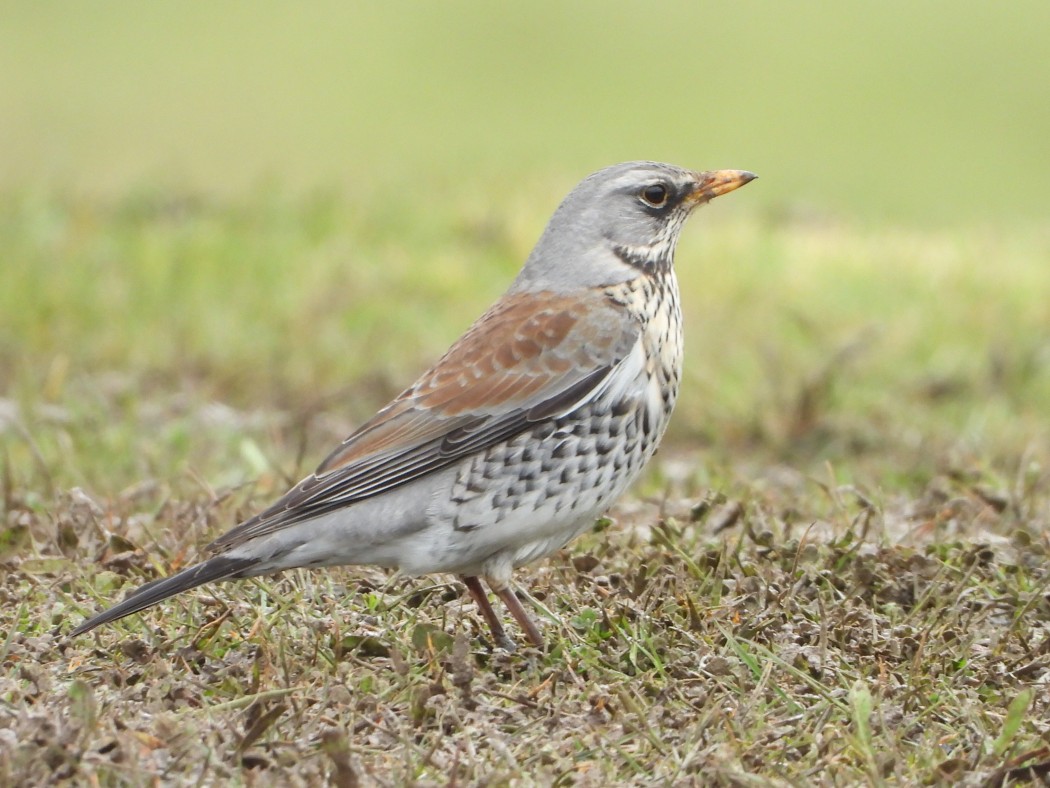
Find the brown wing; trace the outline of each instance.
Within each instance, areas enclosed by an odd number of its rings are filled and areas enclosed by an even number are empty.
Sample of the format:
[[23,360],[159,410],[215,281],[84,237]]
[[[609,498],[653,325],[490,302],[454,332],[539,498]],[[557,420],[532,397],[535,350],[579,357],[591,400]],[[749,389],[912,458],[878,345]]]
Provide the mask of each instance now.
[[505,296],[474,324],[428,372],[344,441],[314,472],[266,510],[235,528],[211,544],[212,549],[223,550],[397,487],[513,437],[537,421],[568,410],[587,399],[635,345],[640,327],[597,291],[584,299],[546,293]]

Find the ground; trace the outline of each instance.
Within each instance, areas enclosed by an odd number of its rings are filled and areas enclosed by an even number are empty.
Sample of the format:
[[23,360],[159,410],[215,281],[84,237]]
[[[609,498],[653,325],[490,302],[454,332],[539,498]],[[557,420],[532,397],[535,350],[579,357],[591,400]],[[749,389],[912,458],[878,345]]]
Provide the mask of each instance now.
[[1050,346],[1046,308],[1050,236],[1038,228],[871,229],[834,216],[740,214],[715,203],[688,227],[677,258],[686,310],[688,366],[674,426],[650,473],[590,534],[515,576],[549,640],[545,651],[521,643],[513,655],[495,649],[476,609],[453,577],[405,578],[372,568],[305,572],[203,588],[75,640],[69,629],[140,582],[186,566],[209,540],[268,502],[436,356],[501,290],[526,254],[560,185],[540,184],[503,205],[451,199],[395,215],[372,202],[321,195],[292,201],[270,191],[228,204],[140,195],[105,204],[58,196],[9,198],[0,213],[10,267],[0,294],[0,432],[2,443],[0,784],[402,785],[659,784],[1021,784],[1050,776],[1050,424]]

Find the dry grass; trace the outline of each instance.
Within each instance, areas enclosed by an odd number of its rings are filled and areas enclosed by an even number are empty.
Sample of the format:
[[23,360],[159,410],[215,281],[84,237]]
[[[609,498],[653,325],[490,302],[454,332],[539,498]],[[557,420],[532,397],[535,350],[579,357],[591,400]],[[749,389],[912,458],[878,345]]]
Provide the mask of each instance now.
[[120,587],[186,563],[206,533],[244,512],[244,493],[177,501],[155,491],[133,490],[104,506],[77,489],[45,507],[30,507],[17,490],[7,489],[3,604],[11,618],[3,653],[1,783],[41,784],[64,778],[107,784],[243,782],[257,784],[578,784],[702,782],[706,784],[845,784],[890,782],[989,785],[1024,781],[1026,767],[1045,775],[1049,765],[1050,571],[1046,526],[1050,480],[1045,472],[1024,475],[1010,488],[958,467],[934,478],[919,498],[874,501],[853,486],[824,485],[778,467],[760,479],[730,471],[731,499],[676,481],[666,481],[668,496],[628,501],[570,550],[518,576],[544,618],[549,650],[494,651],[482,621],[457,584],[392,577],[376,570],[306,572],[201,591],[71,643],[62,635],[79,617],[118,595]]

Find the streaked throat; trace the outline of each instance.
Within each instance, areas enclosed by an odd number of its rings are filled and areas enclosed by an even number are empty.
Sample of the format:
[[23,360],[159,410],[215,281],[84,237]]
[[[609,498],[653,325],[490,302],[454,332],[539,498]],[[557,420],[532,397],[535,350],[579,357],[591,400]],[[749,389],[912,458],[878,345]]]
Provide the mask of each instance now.
[[626,264],[649,274],[672,267],[676,243],[672,241],[662,241],[652,245],[637,246],[613,243],[611,248],[616,257]]

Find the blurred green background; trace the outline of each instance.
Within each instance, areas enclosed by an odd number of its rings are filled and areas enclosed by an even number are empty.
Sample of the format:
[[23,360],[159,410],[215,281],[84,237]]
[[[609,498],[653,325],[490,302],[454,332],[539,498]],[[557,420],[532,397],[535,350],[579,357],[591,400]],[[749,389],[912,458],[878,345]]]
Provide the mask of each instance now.
[[162,2],[7,3],[0,26],[0,189],[47,185],[113,195],[149,182],[204,193],[238,194],[265,181],[285,188],[424,189],[441,181],[456,189],[514,189],[519,178],[552,175],[568,183],[608,163],[637,158],[666,160],[697,168],[736,167],[757,171],[765,180],[748,195],[748,203],[834,211],[905,222],[1046,220],[1050,207],[1050,5],[1043,0],[1017,0],[1008,4],[963,2],[719,3],[536,2],[518,5],[485,2],[381,3]]
[[687,332],[686,383],[670,437],[679,447],[746,459],[756,449],[810,468],[829,462],[889,485],[906,476],[920,485],[944,453],[1011,457],[1047,435],[1046,402],[1050,400],[1050,154],[1050,2],[724,3],[212,3],[163,1],[95,4],[7,3],[0,21],[0,445],[25,484],[113,489],[191,469],[193,477],[231,484],[266,473],[260,446],[282,467],[310,468],[329,444],[372,413],[442,352],[511,280],[559,200],[583,175],[613,162],[648,157],[698,168],[750,168],[761,180],[705,209],[685,230],[678,257]]

